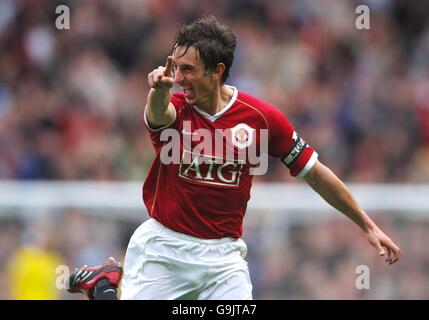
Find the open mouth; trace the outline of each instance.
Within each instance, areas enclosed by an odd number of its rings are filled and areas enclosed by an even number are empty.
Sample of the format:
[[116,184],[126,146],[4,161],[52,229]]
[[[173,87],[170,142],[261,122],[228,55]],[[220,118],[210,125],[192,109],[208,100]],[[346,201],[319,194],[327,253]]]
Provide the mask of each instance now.
[[185,97],[189,99],[194,97],[194,93],[195,93],[193,89],[190,86],[189,88],[185,88],[184,87],[183,92],[185,96]]

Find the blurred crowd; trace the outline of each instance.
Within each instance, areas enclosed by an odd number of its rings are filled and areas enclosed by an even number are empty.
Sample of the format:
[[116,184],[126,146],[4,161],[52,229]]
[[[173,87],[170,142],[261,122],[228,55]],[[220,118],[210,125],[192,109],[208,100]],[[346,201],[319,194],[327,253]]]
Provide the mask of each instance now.
[[[52,179],[143,180],[153,157],[153,151],[140,117],[148,93],[147,75],[153,68],[164,64],[179,26],[204,14],[214,14],[222,22],[232,26],[239,40],[231,76],[228,83],[264,99],[280,108],[290,119],[302,136],[319,151],[320,158],[345,180],[360,182],[380,182],[427,181],[429,176],[429,7],[425,1],[385,0],[360,1],[260,0],[126,0],[122,1],[108,0],[0,0],[0,179]],[[357,5],[363,3],[370,7],[370,30],[358,30],[355,25]],[[280,161],[272,160],[268,175],[256,178],[261,181],[284,179],[292,181]],[[70,7],[70,29],[57,30],[55,9],[61,3]]]
[[[429,299],[429,254],[426,246],[429,241],[429,221],[396,216],[391,213],[370,213],[396,241],[400,245],[404,255],[398,263],[389,267],[369,244],[361,231],[349,221],[335,213],[325,219],[311,219],[311,223],[289,222],[287,213],[260,214],[250,211],[244,231],[244,238],[248,247],[247,259],[253,286],[254,299]],[[126,248],[130,237],[141,221],[107,219],[83,210],[65,209],[46,213],[32,220],[13,218],[3,220],[0,227],[0,299],[87,299],[84,295],[67,293],[64,289],[66,272],[72,272],[77,266],[102,264],[110,255],[123,262]],[[363,279],[363,269],[368,270],[367,278]],[[302,215],[312,216],[313,212],[302,212]]]
[[[352,182],[429,182],[429,6],[426,0],[348,0],[91,0],[0,0],[0,179],[27,180],[37,179],[88,180],[144,180],[154,155],[149,138],[140,118],[148,94],[147,74],[158,65],[163,65],[172,47],[175,34],[180,26],[204,14],[214,14],[218,20],[231,26],[238,38],[235,60],[227,83],[261,98],[280,108],[289,118],[299,133],[318,151],[321,160],[343,179]],[[256,298],[268,299],[323,298],[428,298],[429,257],[422,245],[429,242],[429,223],[380,215],[407,254],[398,266],[386,268],[349,221],[324,220],[310,225],[288,225],[286,219],[277,226],[284,226],[275,232],[262,222],[251,222],[245,234]],[[101,263],[109,256],[123,257],[130,236],[140,222],[127,222],[102,218],[77,209],[65,209],[47,213],[45,218],[0,218],[0,298],[71,298],[66,293],[47,287],[58,277],[47,271],[61,264],[71,266]],[[293,181],[284,165],[276,159],[271,159],[268,175],[255,177],[258,182]],[[373,290],[356,290],[354,283],[357,260],[370,267]],[[355,7],[364,3],[370,7],[370,30],[357,30]],[[56,29],[56,6],[66,4],[70,9],[70,30]],[[45,292],[40,296],[31,296],[35,292]]]
[[[267,223],[262,219],[249,224],[246,229],[245,239],[249,248],[248,261],[254,288],[254,294],[256,299],[375,299],[379,300],[392,299],[429,299],[429,254],[425,246],[429,238],[429,224],[427,219],[415,220],[410,217],[406,217],[408,213],[396,216],[391,212],[378,213],[373,211],[369,213],[395,241],[401,248],[403,255],[400,261],[390,267],[368,242],[362,232],[353,223],[333,212],[330,218],[318,219],[310,219],[311,221],[292,223],[288,222],[287,213],[279,213],[276,223]],[[315,213],[302,211],[302,214],[310,217]]]
[[2,288],[0,295],[0,299],[85,299],[83,295],[72,295],[66,292],[66,288],[68,276],[75,268],[85,265],[93,266],[102,264],[108,257],[112,256],[123,262],[129,238],[141,221],[135,222],[127,220],[107,218],[82,209],[70,208],[42,211],[34,210],[31,216],[23,216],[19,214],[9,215],[2,218],[0,225],[0,284]]

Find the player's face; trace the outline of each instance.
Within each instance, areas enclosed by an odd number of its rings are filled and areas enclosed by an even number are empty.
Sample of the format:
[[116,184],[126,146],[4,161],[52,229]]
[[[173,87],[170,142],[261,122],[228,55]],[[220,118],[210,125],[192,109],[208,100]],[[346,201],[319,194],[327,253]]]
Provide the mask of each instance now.
[[192,46],[187,49],[183,46],[178,46],[173,53],[173,67],[175,79],[175,83],[181,87],[187,103],[199,106],[203,106],[209,103],[212,97],[216,87],[216,81],[220,81],[213,78],[213,73],[209,71],[206,72],[203,64],[196,49]]

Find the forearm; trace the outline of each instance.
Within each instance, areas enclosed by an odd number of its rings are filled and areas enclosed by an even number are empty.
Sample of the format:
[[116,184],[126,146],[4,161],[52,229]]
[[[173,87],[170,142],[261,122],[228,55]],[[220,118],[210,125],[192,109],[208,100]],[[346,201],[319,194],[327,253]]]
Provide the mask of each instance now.
[[344,183],[328,168],[319,162],[318,161],[317,167],[304,178],[313,189],[328,203],[333,207],[344,214],[353,221],[365,232],[367,232],[375,227],[375,224],[358,203]]
[[160,117],[166,113],[171,98],[169,89],[157,89],[151,88],[149,92],[147,102],[146,108],[147,115],[150,120],[153,118]]
[[322,198],[332,206],[344,214],[358,225],[365,233],[370,244],[377,249],[380,255],[385,255],[387,249],[386,261],[389,265],[399,260],[401,254],[401,250],[371,219],[360,206],[346,186],[331,170],[316,160],[316,163],[310,171],[306,175],[304,179]]

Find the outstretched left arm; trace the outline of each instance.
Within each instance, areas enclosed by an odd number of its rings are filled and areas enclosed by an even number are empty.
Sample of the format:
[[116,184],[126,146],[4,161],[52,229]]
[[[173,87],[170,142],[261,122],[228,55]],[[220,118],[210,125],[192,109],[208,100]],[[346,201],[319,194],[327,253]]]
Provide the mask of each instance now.
[[392,264],[399,260],[401,253],[400,249],[371,219],[360,206],[344,183],[327,167],[317,160],[312,169],[305,175],[304,179],[325,201],[355,222],[365,233],[370,244],[376,248],[381,257],[385,255],[387,250],[386,261],[388,264]]

